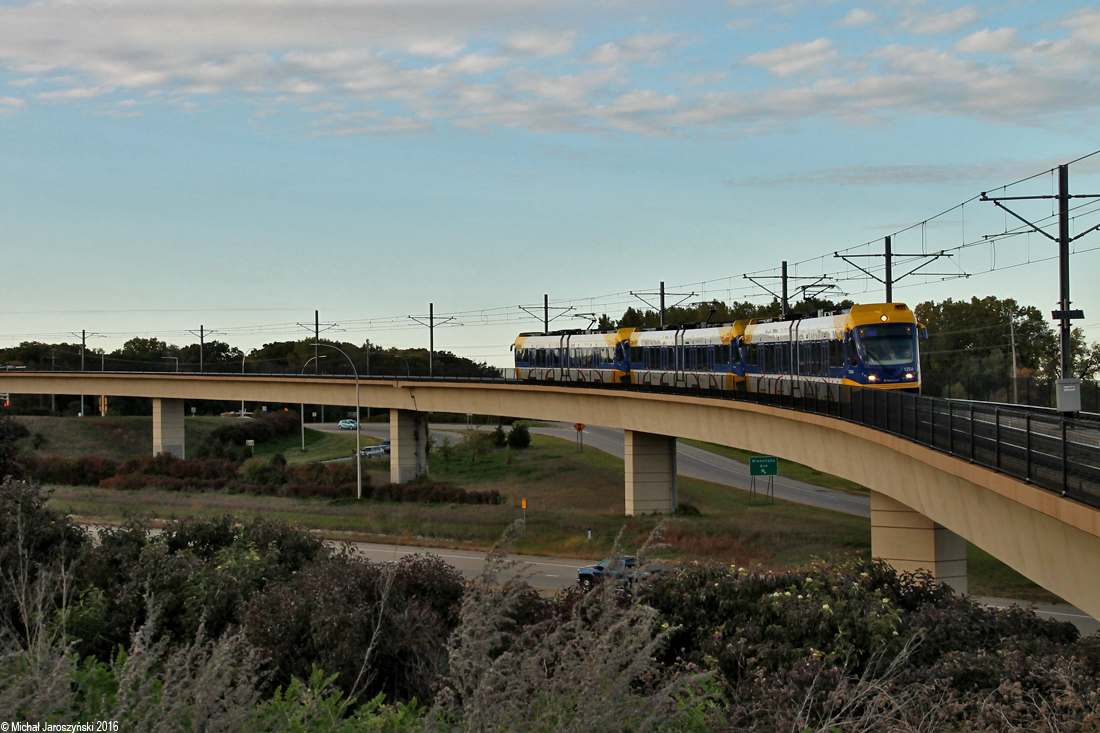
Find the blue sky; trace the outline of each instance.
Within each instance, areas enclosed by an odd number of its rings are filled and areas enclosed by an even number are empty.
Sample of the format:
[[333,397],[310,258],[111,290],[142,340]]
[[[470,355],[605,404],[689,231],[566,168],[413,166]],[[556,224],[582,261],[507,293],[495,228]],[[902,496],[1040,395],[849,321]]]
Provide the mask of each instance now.
[[[933,2],[640,2],[547,0],[114,0],[0,2],[0,236],[3,247],[0,344],[86,329],[107,335],[92,344],[109,348],[138,333],[186,343],[185,329],[220,329],[231,342],[252,346],[289,336],[317,310],[345,329],[338,338],[403,346],[426,345],[427,337],[403,317],[435,310],[462,317],[437,333],[437,346],[503,364],[514,333],[533,327],[516,305],[541,303],[542,293],[575,310],[617,313],[662,281],[693,298],[768,298],[741,276],[792,262],[799,276],[833,274],[841,291],[862,303],[882,300],[881,286],[857,277],[831,254],[890,234],[995,188],[1098,150],[1100,11],[1082,2],[937,3]],[[1050,310],[1057,297],[1057,272],[1051,245],[1038,234],[980,243],[1014,225],[990,203],[975,202],[898,236],[898,249],[923,252],[972,244],[926,270],[970,278],[910,277],[895,297],[909,301],[995,294]],[[1092,338],[1100,338],[1100,250],[1073,257],[1073,288]],[[1070,167],[1074,193],[1100,193],[1099,155]],[[1009,195],[1050,194],[1047,174],[1008,190]],[[1086,205],[1073,224],[1077,232],[1100,222]],[[1048,201],[1019,205],[1030,218],[1051,214]],[[1099,233],[1079,239],[1078,249],[1100,247]]]

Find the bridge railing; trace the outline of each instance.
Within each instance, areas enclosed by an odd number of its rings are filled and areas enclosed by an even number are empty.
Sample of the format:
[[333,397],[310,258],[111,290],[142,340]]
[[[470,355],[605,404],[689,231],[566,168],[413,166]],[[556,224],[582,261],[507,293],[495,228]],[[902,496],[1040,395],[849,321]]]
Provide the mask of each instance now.
[[1100,420],[1064,417],[1048,411],[919,395],[909,392],[842,386],[838,395],[831,394],[825,399],[808,394],[804,397],[743,392],[710,393],[706,391],[662,388],[662,392],[743,400],[771,406],[831,416],[893,434],[942,452],[997,471],[1100,509]]
[[[557,383],[566,387],[632,390],[750,402],[829,416],[880,430],[1024,481],[1100,509],[1100,420],[1097,416],[1065,417],[1046,409],[947,399],[900,391],[843,386],[822,399],[806,392],[805,396],[777,395],[747,392],[589,383]],[[403,381],[489,383],[520,383],[504,377],[437,377],[371,376],[362,381],[399,379]],[[295,374],[229,374],[220,377],[300,377]],[[343,375],[319,375],[324,380],[352,379]],[[117,374],[148,372],[113,372]]]

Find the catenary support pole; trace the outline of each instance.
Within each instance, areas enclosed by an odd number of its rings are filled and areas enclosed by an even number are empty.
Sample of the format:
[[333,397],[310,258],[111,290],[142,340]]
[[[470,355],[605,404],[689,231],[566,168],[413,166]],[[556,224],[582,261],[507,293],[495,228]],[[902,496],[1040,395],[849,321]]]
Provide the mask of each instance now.
[[884,281],[886,292],[885,297],[887,303],[893,303],[892,289],[893,285],[892,268],[892,236],[885,236],[885,264]]
[[784,319],[787,317],[789,308],[788,293],[788,265],[787,261],[783,261],[781,271],[781,312]]
[[665,284],[663,280],[660,284],[660,324],[661,328],[665,328],[666,322],[665,295]]
[[1070,290],[1070,273],[1069,194],[1068,165],[1061,165],[1058,170],[1059,174],[1059,192],[1058,196],[1059,216],[1059,227],[1058,242],[1059,246],[1060,308],[1062,315],[1060,321],[1061,375],[1063,379],[1073,378],[1072,349],[1071,339],[1072,333],[1069,311],[1071,307]]

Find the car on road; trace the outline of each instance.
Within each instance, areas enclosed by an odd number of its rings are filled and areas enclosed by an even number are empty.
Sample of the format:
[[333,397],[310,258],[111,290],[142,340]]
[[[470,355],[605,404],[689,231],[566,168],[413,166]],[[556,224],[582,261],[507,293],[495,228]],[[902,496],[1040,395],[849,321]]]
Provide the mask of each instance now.
[[595,565],[578,568],[578,580],[581,585],[590,585],[609,576],[617,580],[624,581],[631,583],[636,580],[654,582],[665,575],[675,571],[675,569],[658,561],[651,563],[645,557],[624,556],[616,558],[605,558]]
[[389,455],[391,452],[391,440],[384,440],[378,447],[382,449],[385,455]]
[[609,573],[613,577],[630,578],[633,568],[640,564],[644,564],[645,559],[632,556],[623,556],[615,558],[605,558],[595,565],[578,568],[578,581],[584,584],[603,580]]
[[355,420],[351,419],[343,419],[338,424],[339,429],[354,430],[357,428],[357,424]]
[[361,448],[360,455],[365,458],[373,458],[384,457],[389,452],[379,445],[375,446],[368,446]]

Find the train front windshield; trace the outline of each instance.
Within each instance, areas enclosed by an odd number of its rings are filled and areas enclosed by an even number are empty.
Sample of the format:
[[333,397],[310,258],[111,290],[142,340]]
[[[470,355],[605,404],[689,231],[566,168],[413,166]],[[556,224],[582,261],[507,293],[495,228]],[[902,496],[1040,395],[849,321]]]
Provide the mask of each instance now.
[[916,325],[896,323],[858,327],[857,329],[863,349],[864,362],[868,365],[897,365],[913,363],[916,357]]

